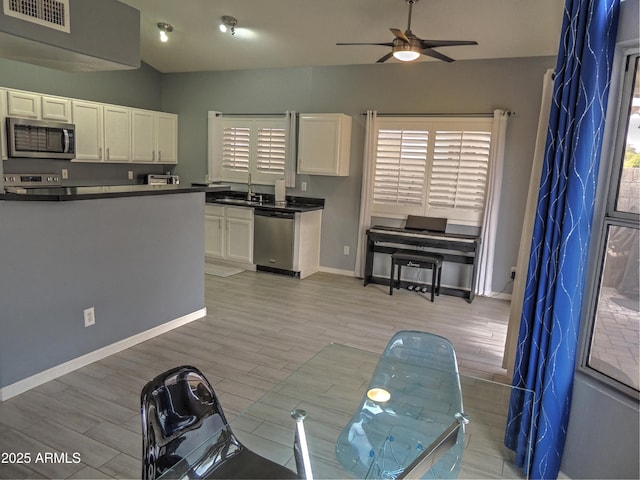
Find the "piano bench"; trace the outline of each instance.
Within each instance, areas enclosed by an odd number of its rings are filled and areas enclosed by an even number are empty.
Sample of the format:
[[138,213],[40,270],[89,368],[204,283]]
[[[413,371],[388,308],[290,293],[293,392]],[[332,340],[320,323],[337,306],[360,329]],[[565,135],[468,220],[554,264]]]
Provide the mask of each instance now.
[[[414,252],[410,253],[402,252],[396,252],[391,255],[392,262],[391,265],[391,272],[389,284],[389,295],[393,295],[394,283],[396,288],[400,288],[401,270],[403,266],[418,268],[432,269],[431,294],[431,302],[434,302],[434,294],[439,296],[442,269],[442,265],[444,257],[441,255],[428,252]],[[397,265],[397,281],[393,279]]]

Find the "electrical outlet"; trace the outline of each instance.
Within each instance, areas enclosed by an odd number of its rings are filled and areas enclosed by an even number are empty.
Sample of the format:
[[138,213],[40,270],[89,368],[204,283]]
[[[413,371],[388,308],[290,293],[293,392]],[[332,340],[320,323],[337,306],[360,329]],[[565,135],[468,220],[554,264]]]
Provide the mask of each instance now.
[[128,180],[133,180],[133,178],[134,172],[130,170],[128,172]]
[[64,168],[61,171],[61,175],[62,179],[67,179],[69,178],[68,173],[68,169]]
[[305,181],[301,182],[301,190],[303,191],[307,191],[307,182],[303,182]]
[[512,280],[514,280],[516,275],[516,267],[511,267],[511,274],[510,276]]
[[350,246],[346,245],[343,248],[344,255],[349,255],[350,253]]
[[86,328],[95,324],[95,311],[94,307],[89,307],[91,308],[84,309],[83,314],[84,312],[84,322]]

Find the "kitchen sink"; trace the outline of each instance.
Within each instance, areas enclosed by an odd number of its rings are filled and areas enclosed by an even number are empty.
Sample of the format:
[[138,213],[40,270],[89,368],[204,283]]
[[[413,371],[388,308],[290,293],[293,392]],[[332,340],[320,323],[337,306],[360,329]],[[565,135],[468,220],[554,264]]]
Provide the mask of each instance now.
[[256,201],[250,201],[248,200],[235,197],[224,197],[218,200],[224,203],[228,203],[240,205],[254,206],[258,205],[262,205],[262,202]]

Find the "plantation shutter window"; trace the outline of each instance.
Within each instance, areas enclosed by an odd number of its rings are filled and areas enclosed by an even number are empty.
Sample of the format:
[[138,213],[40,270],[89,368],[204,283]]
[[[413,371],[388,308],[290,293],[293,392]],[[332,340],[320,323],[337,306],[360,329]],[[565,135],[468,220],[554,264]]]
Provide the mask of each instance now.
[[250,173],[252,183],[259,184],[274,184],[275,180],[285,178],[289,144],[288,121],[286,117],[280,118],[226,118],[221,118],[221,138],[217,146],[220,150],[220,180],[243,183],[247,182]]
[[372,213],[381,217],[402,218],[408,214],[448,218],[450,222],[474,226],[481,225],[487,189],[491,143],[492,120],[488,118],[449,118],[445,119],[389,117],[377,120],[375,155],[372,189]]

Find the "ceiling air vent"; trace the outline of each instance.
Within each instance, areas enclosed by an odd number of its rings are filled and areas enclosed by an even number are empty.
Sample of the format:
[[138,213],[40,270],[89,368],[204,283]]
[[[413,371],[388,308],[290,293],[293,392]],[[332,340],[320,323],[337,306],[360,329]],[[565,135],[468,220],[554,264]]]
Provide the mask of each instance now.
[[69,14],[69,0],[3,0],[5,15],[14,17],[28,22],[33,23],[50,28],[70,33]]

